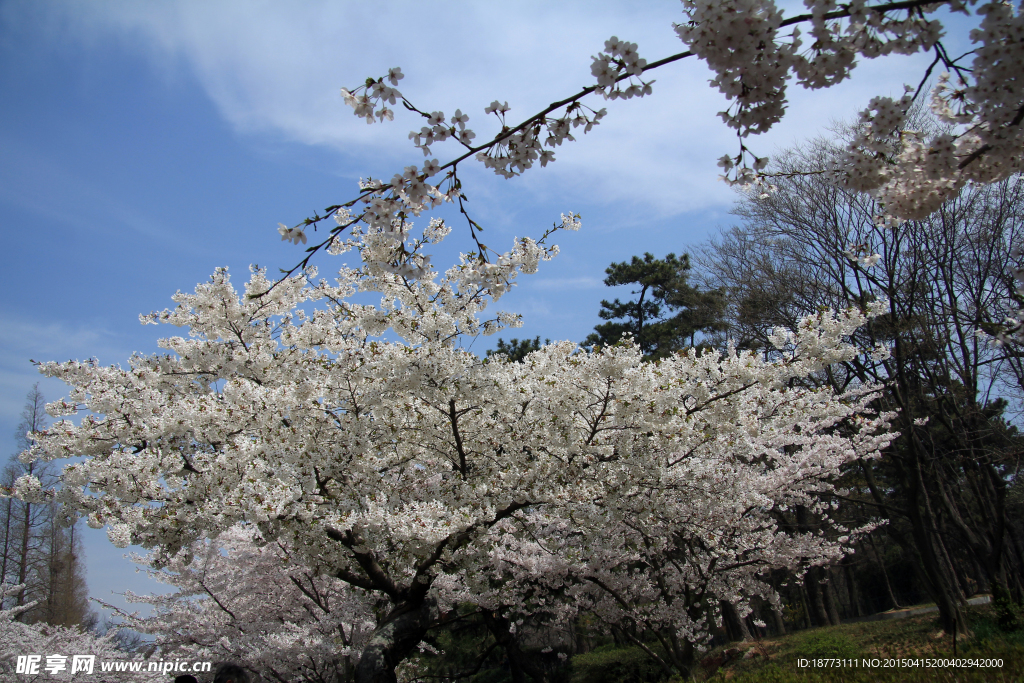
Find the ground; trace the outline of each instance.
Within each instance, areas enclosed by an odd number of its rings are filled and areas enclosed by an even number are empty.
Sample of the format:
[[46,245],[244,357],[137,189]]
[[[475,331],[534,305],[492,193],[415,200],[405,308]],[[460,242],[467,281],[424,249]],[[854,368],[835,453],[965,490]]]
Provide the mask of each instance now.
[[[855,623],[798,632],[788,636],[720,647],[707,653],[695,678],[699,682],[728,680],[732,683],[780,683],[822,681],[918,681],[1018,683],[1024,680],[1024,630],[1007,634],[998,630],[991,605],[970,608],[971,633],[958,639],[956,656],[967,666],[953,667],[943,660],[953,659],[953,637],[938,629],[935,613],[903,619]],[[980,666],[991,662],[1000,659],[1002,666]],[[811,666],[811,661],[821,663],[822,669]],[[807,660],[808,665],[800,667],[801,660]]]

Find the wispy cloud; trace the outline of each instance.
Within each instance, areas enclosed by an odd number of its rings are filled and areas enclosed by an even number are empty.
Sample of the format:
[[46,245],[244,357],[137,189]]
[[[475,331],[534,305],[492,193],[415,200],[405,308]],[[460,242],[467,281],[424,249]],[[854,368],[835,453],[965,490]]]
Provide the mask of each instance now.
[[0,329],[0,356],[5,364],[16,358],[24,357],[45,360],[56,358],[75,358],[80,349],[87,348],[105,356],[102,360],[112,362],[131,354],[118,343],[116,334],[107,330],[91,327],[80,327],[71,329],[59,322],[41,322],[20,320],[7,317]]
[[[366,160],[367,172],[416,159],[404,132],[421,124],[403,111],[394,124],[368,126],[343,107],[337,92],[400,64],[407,75],[401,89],[422,108],[469,111],[480,140],[497,127],[480,112],[494,98],[510,101],[513,117],[525,115],[592,82],[589,59],[612,34],[639,43],[641,54],[652,60],[683,50],[670,24],[683,18],[678,3],[666,0],[640,5],[624,2],[499,3],[459,2],[431,5],[411,1],[372,3],[303,2],[287,4],[236,0],[221,2],[140,2],[110,0],[102,3],[20,4],[20,10],[52,28],[84,41],[117,40],[147,54],[158,70],[171,73],[183,65],[197,78],[226,121],[243,133],[272,133],[303,144],[327,146]],[[650,214],[663,217],[730,204],[734,196],[717,178],[716,158],[735,149],[735,138],[716,115],[727,103],[706,85],[711,73],[693,58],[653,72],[655,95],[641,101],[592,103],[610,108],[610,116],[582,143],[563,145],[553,166],[524,180],[536,195],[641,206]],[[792,88],[789,118],[773,133],[752,145],[766,154],[823,129],[831,119],[852,117],[875,94],[901,91],[905,76],[897,61],[923,61],[923,57],[891,58],[864,66],[853,80],[825,95]],[[439,158],[449,156],[440,145],[434,150]]]
[[0,201],[17,207],[33,215],[63,226],[72,226],[106,236],[123,236],[143,237],[165,246],[173,244],[176,249],[195,251],[155,218],[153,213],[136,210],[118,199],[96,182],[76,174],[67,165],[48,157],[44,151],[32,148],[10,135],[0,132],[0,145],[5,163],[0,164]]

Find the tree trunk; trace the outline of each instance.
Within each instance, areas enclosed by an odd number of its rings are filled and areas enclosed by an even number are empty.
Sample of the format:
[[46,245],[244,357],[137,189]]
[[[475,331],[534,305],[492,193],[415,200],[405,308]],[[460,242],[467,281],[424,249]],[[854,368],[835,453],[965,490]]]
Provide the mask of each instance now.
[[832,572],[823,568],[820,573],[822,578],[821,587],[824,606],[829,618],[831,625],[839,625],[841,622],[838,607],[838,597],[834,585]]
[[893,591],[885,565],[884,557],[880,554],[872,535],[869,534],[867,538],[876,556],[884,581],[889,599],[890,599],[892,609],[896,609],[900,608],[900,604]]
[[772,605],[770,610],[773,618],[775,628],[777,632],[775,635],[782,636],[786,634],[786,628],[784,619],[781,610]]
[[[1009,524],[1007,530],[1008,532],[1007,537],[1009,544],[1013,551],[1013,555],[1017,569],[1012,574],[1015,578],[1016,585],[1020,586],[1020,578],[1024,570],[1024,554],[1021,549],[1021,544],[1018,540],[1017,535],[1017,524]],[[1024,601],[1024,595],[1018,595],[1019,599]]]
[[0,583],[5,583],[7,578],[8,562],[11,552],[12,543],[11,535],[12,509],[13,499],[7,497],[5,505],[6,508],[4,518],[4,541],[2,559],[0,562]]
[[494,613],[484,611],[483,618],[485,623],[499,645],[504,648],[511,671],[513,683],[526,683],[527,674],[535,683],[546,683],[546,677],[544,669],[536,665],[534,661],[519,648],[516,636],[512,633],[509,620]]
[[814,627],[815,625],[811,612],[811,604],[805,582],[802,581],[798,584],[800,589],[801,599],[804,609],[804,617],[806,621],[805,628],[809,629]]
[[810,567],[804,575],[804,584],[809,601],[808,610],[813,626],[827,626],[832,625],[830,617],[826,608],[820,578],[820,574],[823,570],[819,567]]
[[685,639],[680,640],[674,630],[668,630],[668,632],[657,634],[672,664],[684,680],[688,680],[696,667],[697,661],[697,654],[696,649],[690,641]]
[[363,650],[355,672],[355,683],[397,683],[395,669],[412,651],[423,638],[428,630],[440,617],[435,598],[428,596],[416,602],[404,602],[396,605],[376,630]]
[[937,545],[937,521],[928,505],[921,505],[927,494],[923,487],[923,479],[919,476],[909,476],[908,506],[913,533],[922,562],[922,567],[928,579],[930,597],[934,600],[938,608],[940,624],[947,633],[967,633],[966,615],[964,609],[964,600],[952,568],[948,566],[945,555]]
[[[803,581],[807,596],[809,600],[807,606],[811,625],[822,626],[828,626],[833,624],[826,606],[826,600],[823,595],[822,582],[824,571],[821,567],[811,566],[805,572]],[[798,505],[795,510],[798,530],[802,533],[813,533],[816,529],[816,525],[811,518],[806,506]]]
[[1005,631],[1016,631],[1023,626],[1021,614],[1021,605],[1014,600],[1008,587],[1008,577],[1004,563],[1000,563],[991,580],[993,602],[1000,628]]
[[720,602],[720,608],[722,612],[725,629],[730,641],[736,641],[745,642],[751,640],[751,635],[744,619],[740,617],[738,611],[734,605],[724,600]]
[[860,592],[856,583],[855,574],[853,570],[853,562],[852,555],[846,555],[841,562],[845,573],[846,584],[850,602],[851,612],[854,617],[863,617],[865,613],[862,603]]
[[[23,523],[20,553],[18,568],[17,584],[26,584],[29,566],[29,547],[31,531],[31,504],[27,502],[24,505],[24,525]],[[26,604],[26,597],[28,590],[27,586],[23,585],[17,596],[15,605],[20,607]],[[15,617],[15,621],[23,621],[26,613],[24,611]]]

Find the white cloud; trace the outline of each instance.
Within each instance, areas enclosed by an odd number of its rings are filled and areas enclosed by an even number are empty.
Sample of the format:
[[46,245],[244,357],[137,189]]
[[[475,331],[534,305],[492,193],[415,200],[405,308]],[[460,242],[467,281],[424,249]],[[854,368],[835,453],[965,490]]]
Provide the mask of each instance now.
[[86,327],[69,328],[59,322],[39,323],[7,318],[0,328],[0,362],[6,364],[23,357],[45,360],[53,358],[64,358],[73,357],[84,348],[91,349],[102,354],[104,362],[112,362],[131,353],[119,348],[116,342],[116,334],[110,331],[96,328]]
[[89,230],[107,237],[128,235],[146,238],[164,246],[173,245],[176,249],[194,253],[198,251],[194,246],[180,240],[150,212],[139,211],[126,204],[112,191],[93,179],[75,174],[68,166],[46,156],[45,152],[32,148],[24,141],[0,131],[0,146],[3,150],[5,164],[0,165],[0,201],[19,207],[27,212],[63,226]]
[[[440,4],[414,2],[342,3],[332,2],[276,3],[247,0],[160,2],[111,1],[22,6],[22,11],[45,15],[50,27],[91,42],[115,39],[145,53],[160,72],[171,73],[182,64],[197,78],[224,118],[241,133],[270,133],[305,144],[327,146],[355,156],[356,166],[374,174],[418,158],[405,135],[420,122],[403,111],[393,124],[368,126],[343,107],[337,91],[399,64],[407,75],[400,87],[420,108],[469,111],[479,139],[496,128],[481,112],[492,99],[509,100],[515,116],[524,116],[591,83],[590,58],[611,34],[639,43],[641,53],[651,61],[683,50],[670,25],[682,18],[678,2],[663,0],[641,6],[625,2],[451,2]],[[636,204],[661,217],[727,205],[734,199],[729,189],[717,180],[716,158],[736,148],[736,140],[715,115],[726,102],[706,85],[710,73],[693,58],[657,70],[654,96],[641,101],[592,103],[610,108],[609,118],[584,141],[563,145],[553,166],[523,180],[536,195]],[[822,131],[832,119],[851,118],[874,94],[900,91],[905,80],[916,80],[927,57],[889,58],[862,66],[852,81],[826,93],[790,89],[790,114],[777,131],[751,144],[762,155]],[[454,153],[454,145],[433,150],[442,159]]]
[[[145,51],[161,69],[172,70],[179,59],[193,71],[227,120],[242,130],[274,130],[304,143],[379,150],[382,143],[410,150],[404,136],[381,126],[367,127],[340,104],[339,87],[357,87],[365,76],[383,74],[389,66],[401,65],[408,76],[401,89],[427,109],[464,107],[479,123],[483,107],[497,96],[509,100],[520,114],[530,110],[576,86],[590,82],[588,55],[600,49],[609,32],[661,34],[674,52],[681,46],[670,34],[675,4],[666,0],[623,21],[625,3],[597,7],[579,2],[552,5],[534,1],[511,4],[454,2],[431,6],[418,2],[349,3],[326,2],[274,3],[249,1],[150,3],[112,0],[104,3],[74,3],[44,9],[50,28],[89,41],[116,39]],[[649,36],[640,36],[641,44],[653,49]]]

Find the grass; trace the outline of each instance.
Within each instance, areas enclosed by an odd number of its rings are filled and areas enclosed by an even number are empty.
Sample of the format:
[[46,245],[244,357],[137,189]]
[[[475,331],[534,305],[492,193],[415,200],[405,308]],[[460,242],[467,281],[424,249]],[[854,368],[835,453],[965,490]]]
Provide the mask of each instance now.
[[[876,681],[908,682],[912,681],[961,682],[1024,683],[1024,630],[1006,634],[998,629],[993,609],[988,605],[970,608],[971,635],[957,639],[957,657],[961,659],[1002,659],[1002,668],[956,668],[948,666],[927,667],[919,666],[884,667],[884,663],[899,660],[950,659],[953,655],[952,638],[939,630],[935,613],[897,620],[856,623],[799,632],[791,635],[739,645],[732,644],[708,653],[704,660],[709,666],[700,667],[695,677],[697,681],[743,683],[865,682]],[[799,665],[801,660],[838,659],[845,660],[842,667],[816,668]],[[714,666],[730,648],[738,649],[720,666]],[[864,659],[877,661],[878,666],[864,666]]]

